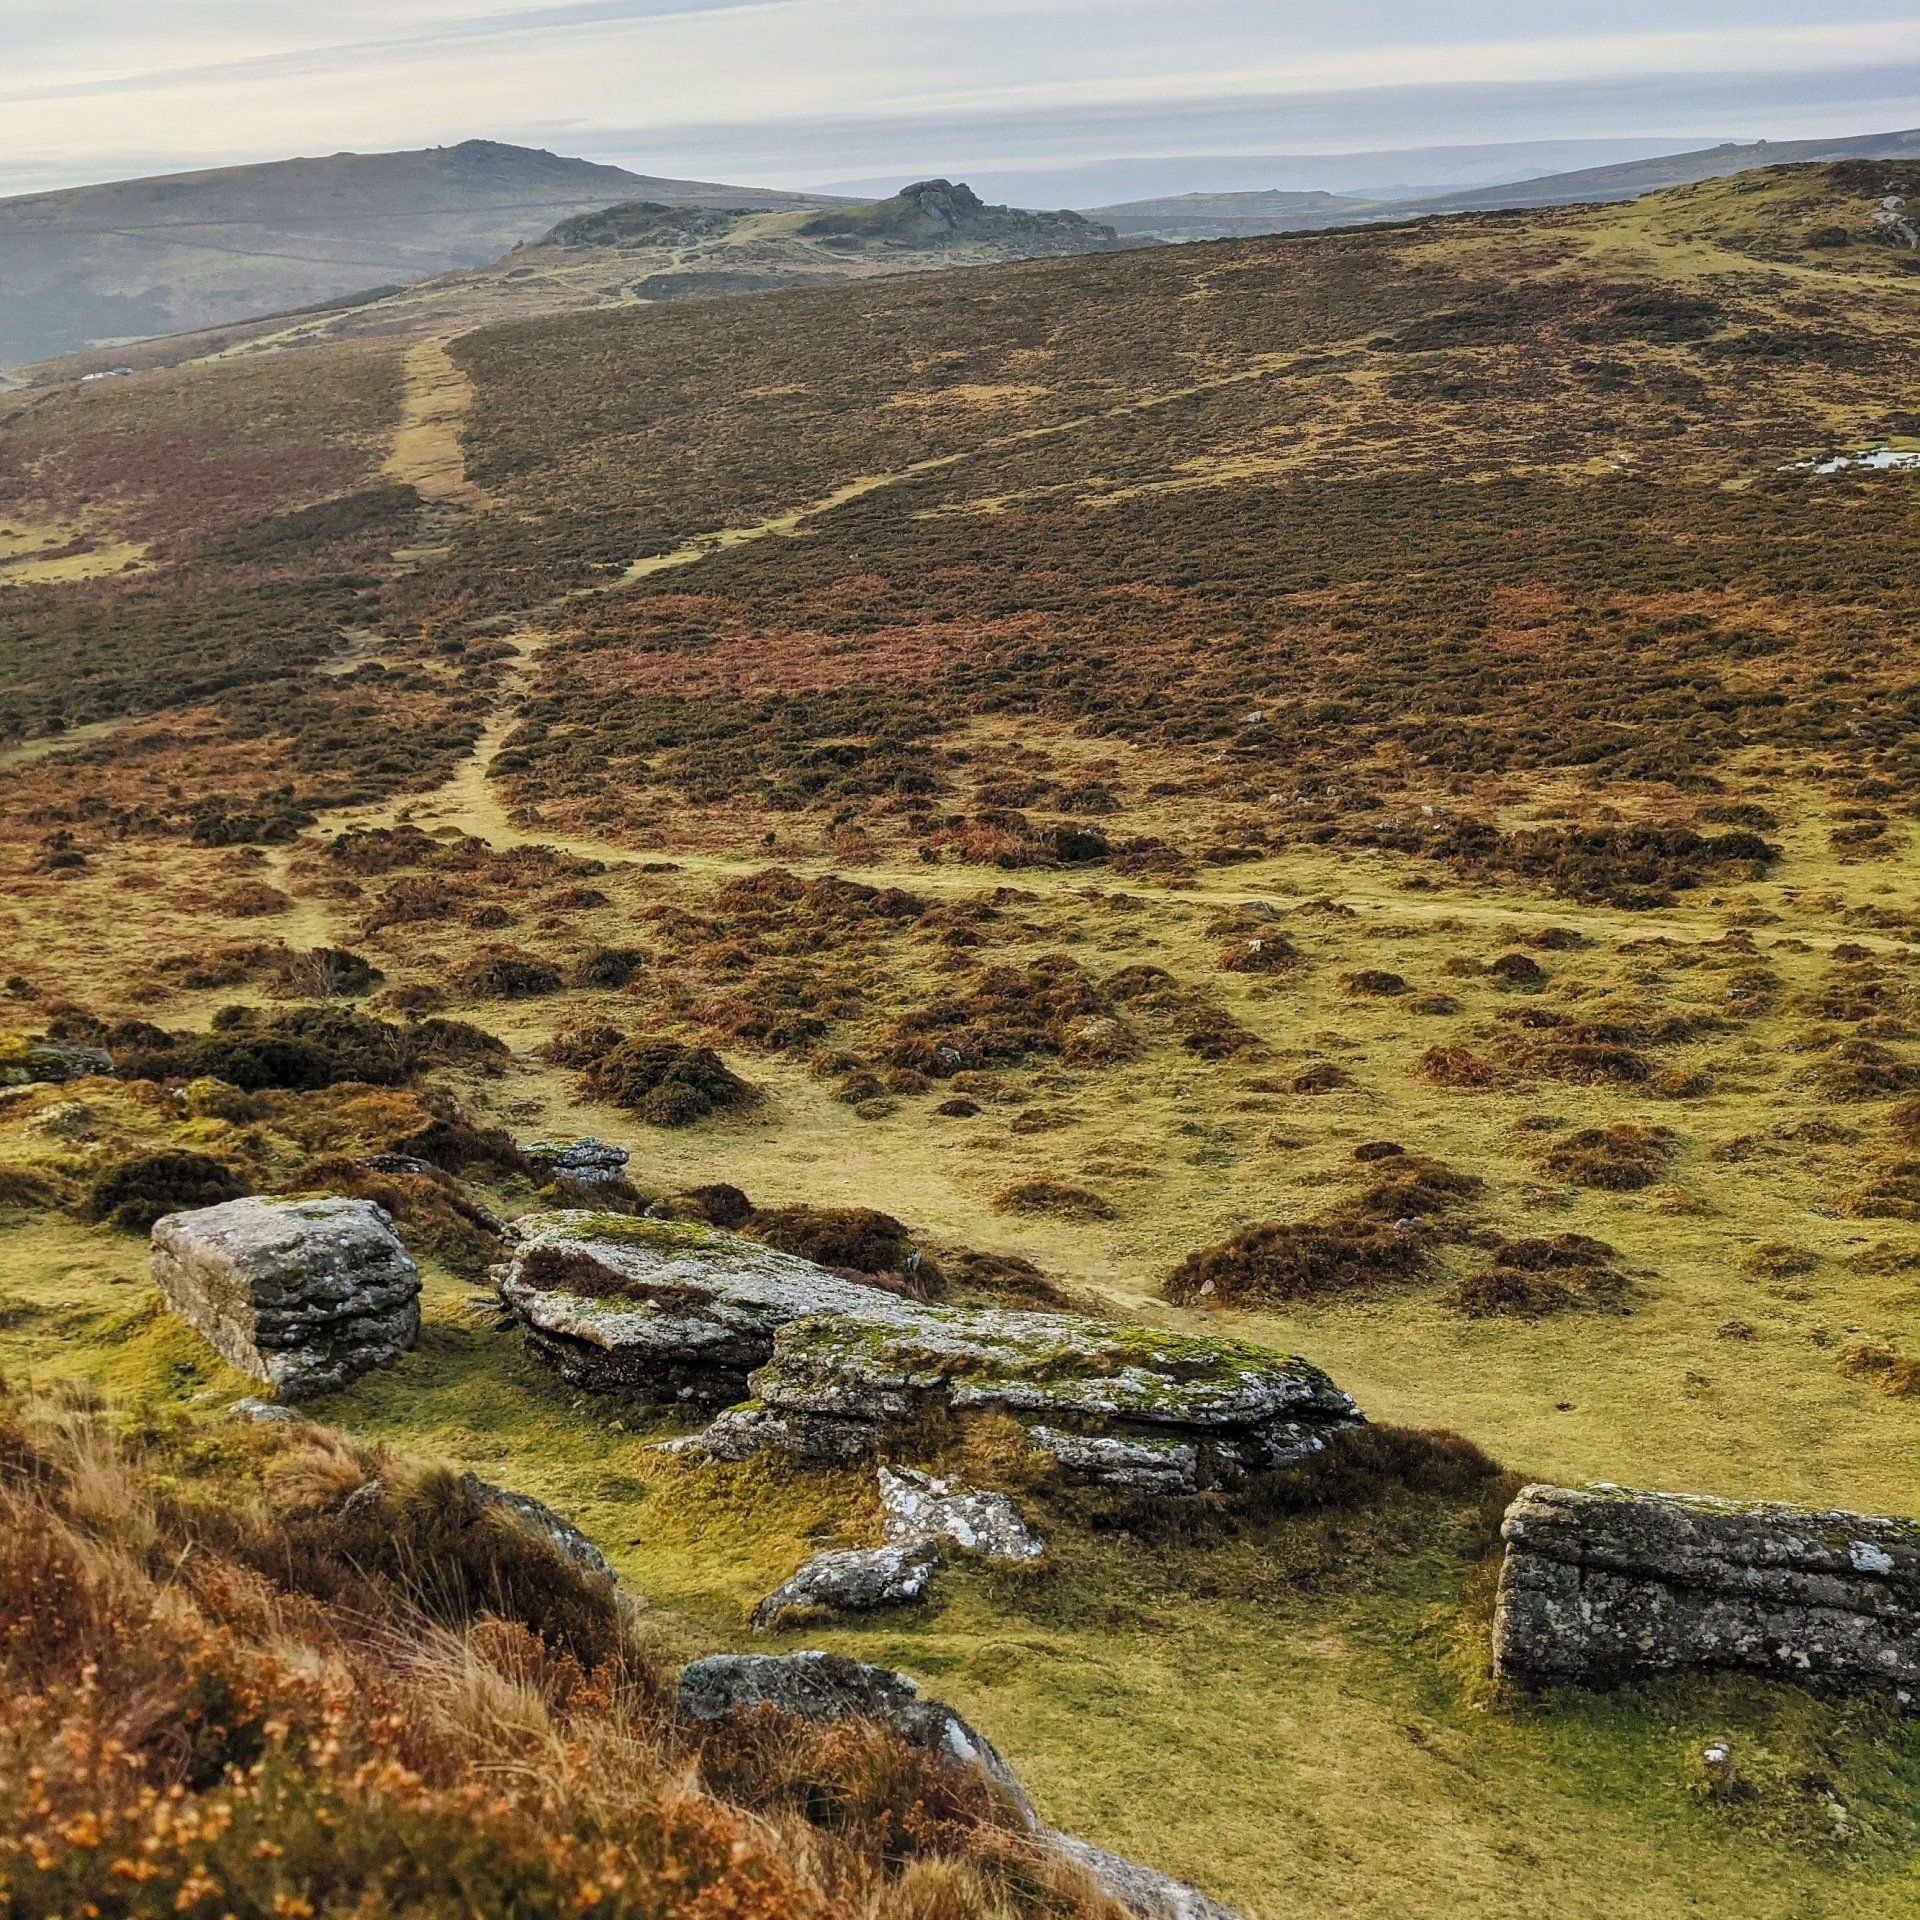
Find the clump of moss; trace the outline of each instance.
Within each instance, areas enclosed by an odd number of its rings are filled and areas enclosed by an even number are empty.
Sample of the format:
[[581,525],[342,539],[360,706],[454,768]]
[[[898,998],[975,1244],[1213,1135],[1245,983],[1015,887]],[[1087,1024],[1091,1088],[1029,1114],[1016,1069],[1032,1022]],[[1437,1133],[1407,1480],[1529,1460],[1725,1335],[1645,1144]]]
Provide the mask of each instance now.
[[1603,1241],[1576,1234],[1498,1241],[1485,1267],[1457,1282],[1442,1298],[1442,1303],[1471,1317],[1504,1317],[1533,1319],[1569,1309],[1609,1305],[1619,1300],[1626,1284],[1616,1265],[1617,1251]]
[[35,1166],[0,1163],[0,1210],[49,1211],[72,1203],[78,1193],[73,1183],[54,1170]]
[[1671,1129],[1618,1122],[1609,1126],[1580,1129],[1551,1142],[1540,1159],[1545,1172],[1577,1185],[1611,1191],[1635,1191],[1653,1185],[1664,1172],[1676,1149],[1677,1139]]

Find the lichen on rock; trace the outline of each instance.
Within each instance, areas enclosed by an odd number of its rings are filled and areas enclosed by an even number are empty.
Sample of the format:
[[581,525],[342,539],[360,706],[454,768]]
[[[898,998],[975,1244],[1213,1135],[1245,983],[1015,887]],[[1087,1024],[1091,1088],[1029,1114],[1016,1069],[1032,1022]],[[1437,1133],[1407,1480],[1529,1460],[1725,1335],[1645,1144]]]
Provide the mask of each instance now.
[[1536,1484],[1522,1489],[1502,1525],[1507,1546],[1497,1602],[1494,1641],[1496,1672],[1517,1682],[1597,1685],[1683,1670],[1739,1669],[1891,1694],[1904,1702],[1920,1691],[1920,1521],[1685,1495],[1639,1492],[1602,1483],[1575,1489]]
[[687,1451],[725,1460],[773,1450],[812,1460],[847,1461],[884,1451],[925,1420],[994,1412],[1013,1417],[1070,1478],[1133,1492],[1192,1494],[1311,1457],[1331,1432],[1361,1423],[1355,1404],[1311,1364],[1234,1341],[1065,1314],[932,1306],[848,1279],[709,1225],[557,1212],[520,1222],[511,1261],[498,1278],[502,1299],[526,1327],[531,1348],[577,1387],[727,1408]]
[[420,1279],[384,1208],[368,1200],[339,1198],[291,1200],[251,1197],[162,1217],[152,1228],[152,1273],[166,1303],[236,1369],[272,1386],[284,1401],[333,1390],[412,1346],[418,1331]]

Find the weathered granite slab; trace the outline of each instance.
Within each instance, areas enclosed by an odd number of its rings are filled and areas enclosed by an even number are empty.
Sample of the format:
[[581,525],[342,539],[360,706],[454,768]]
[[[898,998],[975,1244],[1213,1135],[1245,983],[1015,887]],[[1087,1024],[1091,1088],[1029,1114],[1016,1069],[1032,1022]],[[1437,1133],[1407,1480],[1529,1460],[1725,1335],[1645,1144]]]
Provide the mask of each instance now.
[[1502,1525],[1507,1547],[1495,1615],[1495,1664],[1501,1675],[1523,1682],[1593,1684],[1684,1670],[1740,1669],[1908,1696],[1920,1690],[1920,1521],[1707,1497],[1639,1492],[1597,1483],[1576,1490],[1537,1484],[1521,1490]]
[[231,1366],[272,1386],[284,1401],[332,1390],[412,1346],[419,1328],[419,1276],[384,1209],[367,1200],[339,1198],[293,1200],[253,1197],[162,1217],[151,1230],[152,1273],[169,1308],[189,1323]]
[[498,1276],[502,1299],[527,1328],[531,1347],[579,1387],[715,1405],[754,1398],[723,1413],[689,1450],[728,1460],[767,1450],[838,1463],[864,1457],[929,1414],[999,1411],[1015,1417],[1072,1478],[1125,1490],[1186,1495],[1310,1457],[1332,1432],[1361,1423],[1355,1404],[1314,1366],[1242,1343],[1068,1315],[929,1306],[841,1278],[825,1269],[707,1225],[562,1211],[520,1222],[511,1260]]
[[747,1374],[771,1358],[776,1330],[798,1316],[819,1311],[864,1312],[892,1297],[839,1278],[814,1264],[703,1224],[565,1210],[523,1217],[511,1230],[508,1263],[496,1274],[502,1300],[526,1328],[529,1346],[573,1385],[589,1390],[719,1406],[747,1397]]
[[808,1559],[789,1580],[758,1603],[751,1618],[754,1629],[765,1631],[824,1615],[869,1612],[908,1604],[922,1597],[939,1563],[939,1548],[930,1538],[920,1537],[877,1547],[827,1550]]

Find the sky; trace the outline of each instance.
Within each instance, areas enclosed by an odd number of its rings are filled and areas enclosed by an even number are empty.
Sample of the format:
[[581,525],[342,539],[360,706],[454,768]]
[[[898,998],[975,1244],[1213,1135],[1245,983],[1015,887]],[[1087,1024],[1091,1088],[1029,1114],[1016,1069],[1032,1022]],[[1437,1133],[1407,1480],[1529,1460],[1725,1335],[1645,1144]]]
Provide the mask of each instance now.
[[1648,153],[1724,138],[1822,136],[1920,126],[1920,0],[1044,0],[228,0],[0,0],[0,193],[307,153],[416,147],[481,137],[524,142],[657,173],[789,186],[898,182],[928,174],[1092,181],[1100,163],[1135,155],[1166,161],[1516,142],[1621,141]]

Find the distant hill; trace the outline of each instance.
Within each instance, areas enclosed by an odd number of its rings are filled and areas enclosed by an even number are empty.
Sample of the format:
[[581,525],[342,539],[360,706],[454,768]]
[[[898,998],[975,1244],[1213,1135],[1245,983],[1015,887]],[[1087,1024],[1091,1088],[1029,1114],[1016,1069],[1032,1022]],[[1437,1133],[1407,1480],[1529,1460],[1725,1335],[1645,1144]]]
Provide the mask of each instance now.
[[1433,194],[1387,189],[1363,195],[1283,190],[1186,194],[1089,208],[1090,216],[1113,225],[1123,235],[1178,240],[1199,240],[1314,230],[1454,212],[1480,212],[1626,200],[1669,187],[1692,184],[1762,168],[1793,164],[1920,157],[1920,132],[1909,131],[1825,140],[1738,143]]
[[986,204],[966,185],[936,180],[918,183],[882,201],[829,206],[809,202],[773,209],[631,199],[572,215],[482,267],[243,323],[65,358],[30,370],[29,378],[58,380],[118,366],[175,365],[242,345],[288,347],[341,338],[460,332],[491,324],[611,305],[717,298],[835,284],[876,275],[1100,252],[1130,245],[1109,226],[1070,212],[1036,213]]
[[1280,232],[1315,230],[1387,216],[1387,211],[1374,201],[1330,193],[1272,190],[1240,193],[1196,193],[1146,200],[1090,210],[1090,217],[1104,221],[1124,236],[1184,240],[1248,237]]
[[373,155],[346,154],[105,184],[0,200],[0,366],[112,343],[228,323],[483,264],[569,215],[640,197],[656,203],[749,209],[818,208],[825,198],[660,178],[495,142],[471,141],[452,147]]
[[1920,158],[1920,129],[1845,138],[1780,142],[1729,143],[1689,152],[1547,176],[1506,185],[1453,192],[1399,203],[1400,215],[1461,211],[1484,211],[1626,200],[1668,187],[1693,184],[1765,167],[1834,161]]

